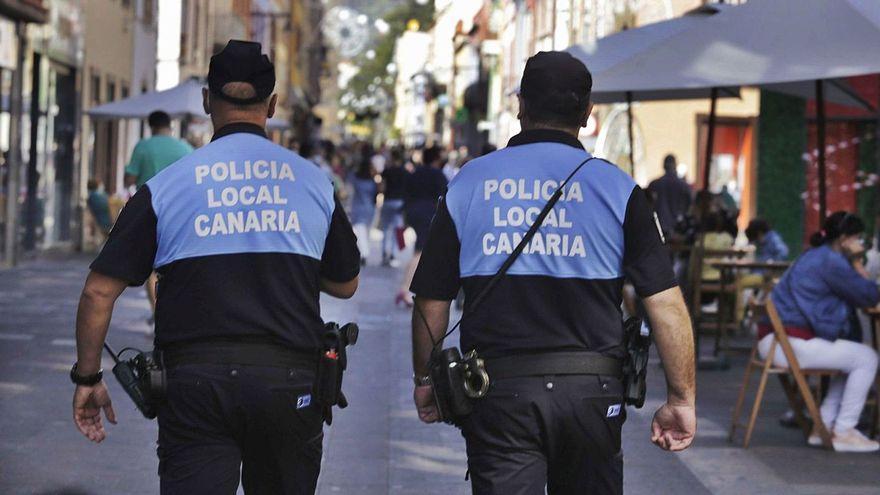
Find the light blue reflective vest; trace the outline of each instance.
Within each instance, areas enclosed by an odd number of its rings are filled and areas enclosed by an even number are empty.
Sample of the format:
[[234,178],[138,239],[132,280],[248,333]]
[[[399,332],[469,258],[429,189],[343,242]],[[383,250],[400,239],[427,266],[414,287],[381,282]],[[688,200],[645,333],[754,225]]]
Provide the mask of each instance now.
[[160,267],[181,259],[203,256],[242,253],[286,253],[303,255],[320,261],[335,205],[332,185],[324,172],[310,162],[261,136],[249,133],[235,133],[220,138],[188,155],[159,173],[147,183],[152,196],[152,206],[156,215],[158,248],[153,267]]
[[[584,160],[592,156],[585,151],[562,143],[539,142],[511,146],[469,162],[450,184],[446,197],[446,204],[461,244],[460,275],[466,277],[494,274],[519,242],[560,183]],[[613,279],[623,277],[623,257],[624,249],[623,226],[627,205],[636,184],[628,175],[615,166],[601,159],[592,159],[572,178],[562,196],[537,233],[508,273],[512,275],[539,275],[560,278]]]

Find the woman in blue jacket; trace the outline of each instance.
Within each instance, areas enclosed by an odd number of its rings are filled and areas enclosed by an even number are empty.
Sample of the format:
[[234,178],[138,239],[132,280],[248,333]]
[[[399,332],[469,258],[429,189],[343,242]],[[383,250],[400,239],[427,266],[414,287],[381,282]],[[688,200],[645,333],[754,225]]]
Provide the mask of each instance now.
[[[869,346],[849,340],[857,335],[851,327],[852,313],[855,309],[876,306],[880,301],[880,292],[875,282],[870,280],[862,261],[864,253],[861,237],[865,229],[864,222],[855,215],[841,211],[833,214],[826,220],[824,230],[811,237],[812,249],[808,250],[788,269],[770,295],[785,326],[795,354],[802,368],[839,369],[845,374],[832,379],[821,409],[822,420],[833,433],[833,444],[836,451],[857,452],[871,452],[880,450],[880,444],[863,435],[855,428],[868,393],[876,375],[878,363],[877,353]],[[765,330],[760,333],[759,351],[765,356],[774,337]],[[780,365],[786,365],[785,357],[778,346],[773,360]],[[815,431],[808,441],[812,445],[820,445],[821,441]]]
[[351,207],[351,219],[352,227],[357,237],[357,242],[361,257],[361,264],[365,265],[370,253],[370,246],[369,233],[374,220],[376,199],[378,190],[378,185],[375,180],[376,173],[371,164],[371,158],[373,154],[372,146],[364,145],[358,167],[351,181],[353,192]]

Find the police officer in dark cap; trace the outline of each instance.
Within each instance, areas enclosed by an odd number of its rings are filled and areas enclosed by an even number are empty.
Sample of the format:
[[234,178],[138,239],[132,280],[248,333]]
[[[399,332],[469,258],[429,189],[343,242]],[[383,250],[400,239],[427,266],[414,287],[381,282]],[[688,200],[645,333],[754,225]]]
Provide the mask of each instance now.
[[307,494],[315,491],[321,461],[324,409],[314,395],[318,357],[323,349],[324,325],[320,315],[319,292],[349,299],[357,289],[360,257],[352,229],[326,175],[306,160],[267,139],[265,127],[276,106],[274,67],[257,42],[233,41],[211,59],[204,105],[216,129],[211,143],[166,168],[140,188],[124,208],[100,254],[92,264],[81,299],[77,321],[77,362],[70,376],[77,385],[73,403],[75,425],[90,441],[101,442],[106,436],[100,410],[111,423],[117,421],[100,371],[102,350],[115,300],[127,286],[140,286],[155,268],[160,276],[154,342],[164,364],[166,389],[158,410],[159,435],[158,444],[160,487],[163,494],[235,494],[240,482],[248,494]]
[[[664,450],[678,451],[690,446],[696,430],[693,342],[690,321],[667,254],[644,192],[626,173],[607,161],[590,156],[578,139],[578,131],[588,123],[592,77],[585,66],[566,52],[541,52],[527,60],[519,95],[522,132],[510,139],[507,147],[469,162],[451,183],[440,202],[411,289],[416,295],[413,322],[414,397],[420,419],[428,424],[442,418],[434,396],[443,397],[451,385],[436,383],[427,362],[448,327],[450,302],[463,287],[465,300],[460,339],[462,353],[472,356],[454,365],[473,371],[481,366],[470,353],[480,358],[490,386],[478,391],[480,379],[468,389],[472,411],[456,418],[467,443],[468,464],[474,494],[602,494],[622,492],[621,429],[626,416],[623,383],[625,346],[621,309],[623,280],[628,279],[645,302],[668,383],[667,401],[655,414],[650,439]],[[570,176],[556,203],[545,209],[558,187]],[[528,240],[527,233],[536,221],[540,226]],[[507,270],[496,277],[505,261],[513,259]]]

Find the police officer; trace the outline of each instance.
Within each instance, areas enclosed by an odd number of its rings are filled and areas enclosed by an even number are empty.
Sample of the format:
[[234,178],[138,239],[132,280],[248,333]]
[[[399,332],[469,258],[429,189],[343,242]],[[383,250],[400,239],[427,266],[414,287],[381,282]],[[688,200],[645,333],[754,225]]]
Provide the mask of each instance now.
[[276,103],[274,67],[257,42],[232,41],[211,59],[204,105],[216,129],[212,142],[165,169],[144,185],[125,206],[101,253],[92,264],[80,302],[77,320],[77,363],[70,374],[77,385],[73,402],[74,421],[81,432],[95,443],[106,437],[100,409],[111,423],[116,422],[108,391],[101,379],[101,352],[115,300],[127,286],[141,285],[154,268],[160,274],[155,341],[164,358],[167,377],[166,399],[158,411],[159,434],[158,445],[160,486],[162,494],[234,494],[241,480],[246,493],[314,493],[319,472],[322,448],[322,407],[311,397],[323,328],[319,307],[319,291],[341,298],[352,297],[358,285],[359,259],[355,236],[325,174],[306,160],[266,139],[265,121],[273,115]]
[[645,195],[627,174],[605,160],[591,159],[576,173],[532,240],[482,303],[471,311],[473,301],[516,246],[560,182],[589,157],[577,137],[591,111],[592,76],[584,65],[565,52],[542,52],[528,59],[519,89],[521,133],[513,137],[505,148],[469,162],[451,183],[433,219],[429,238],[411,287],[416,296],[413,326],[415,386],[414,397],[420,419],[428,423],[439,420],[426,363],[434,340],[441,338],[448,324],[450,303],[461,286],[466,296],[460,339],[463,352],[474,350],[484,359],[491,384],[487,396],[473,400],[473,412],[460,423],[467,446],[468,463],[474,494],[574,494],[622,492],[621,428],[625,418],[619,360],[623,356],[621,304],[623,280],[628,278],[643,299],[653,326],[668,384],[667,402],[655,413],[651,440],[666,451],[687,449],[695,433],[695,396],[693,344],[689,317]]

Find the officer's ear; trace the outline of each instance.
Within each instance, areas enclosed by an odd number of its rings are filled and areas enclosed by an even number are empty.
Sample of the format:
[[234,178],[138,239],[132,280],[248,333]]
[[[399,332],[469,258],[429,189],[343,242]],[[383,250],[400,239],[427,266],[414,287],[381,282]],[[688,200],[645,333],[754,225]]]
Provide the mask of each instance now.
[[271,118],[274,116],[278,97],[277,94],[273,94],[270,99],[268,107],[267,118]]
[[206,114],[210,115],[211,114],[210,103],[210,98],[209,91],[206,87],[202,89],[203,99],[203,108]]
[[585,128],[586,128],[588,124],[588,120],[593,108],[593,104],[594,103],[590,102],[587,107],[585,112],[581,119],[580,126],[580,127]]
[[517,93],[517,99],[519,104],[518,107],[518,112],[516,117],[518,120],[522,120],[523,116],[523,111],[524,103],[521,94]]

